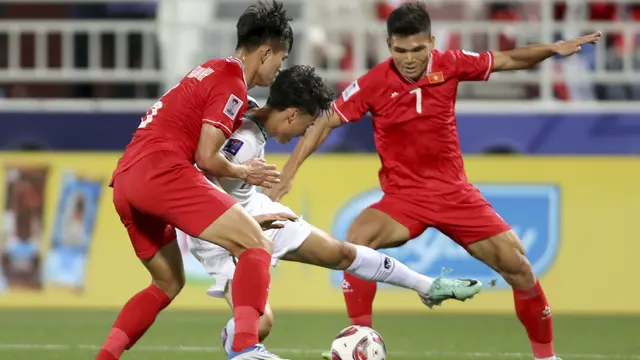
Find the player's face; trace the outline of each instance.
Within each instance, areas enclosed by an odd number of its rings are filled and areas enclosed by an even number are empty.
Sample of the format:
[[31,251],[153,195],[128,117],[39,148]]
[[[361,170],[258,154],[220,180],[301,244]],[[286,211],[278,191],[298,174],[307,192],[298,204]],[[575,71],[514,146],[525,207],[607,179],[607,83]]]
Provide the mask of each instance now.
[[395,65],[399,72],[406,77],[416,80],[424,76],[428,66],[431,52],[434,47],[434,37],[426,33],[421,33],[408,36],[391,36],[388,40],[388,46]]
[[302,113],[299,109],[289,108],[284,111],[279,115],[282,116],[278,132],[274,137],[279,144],[286,144],[293,138],[303,136],[306,132],[313,124],[317,118],[317,116]]
[[288,58],[288,50],[281,50],[277,51],[270,47],[265,47],[261,61],[261,65],[258,70],[256,85],[265,87],[270,85],[274,80],[281,68],[283,61]]

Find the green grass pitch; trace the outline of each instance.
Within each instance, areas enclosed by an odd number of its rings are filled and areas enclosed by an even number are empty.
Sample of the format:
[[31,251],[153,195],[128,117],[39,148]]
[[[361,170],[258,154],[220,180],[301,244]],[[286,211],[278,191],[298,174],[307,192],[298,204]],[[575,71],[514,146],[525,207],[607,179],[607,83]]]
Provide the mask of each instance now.
[[[374,317],[374,325],[386,341],[390,360],[405,360],[532,359],[526,337],[515,316],[491,315],[415,314],[380,314]],[[80,360],[93,359],[116,315],[113,311],[11,310],[0,310],[0,360]],[[226,359],[219,343],[219,332],[230,316],[226,313],[210,312],[169,311],[159,316],[154,326],[137,346],[123,356],[123,360],[187,360]],[[640,317],[624,316],[557,316],[553,317],[556,325],[556,348],[564,360],[640,360]],[[333,338],[347,323],[344,314],[312,314],[276,313],[275,327],[266,345],[283,357],[295,360],[318,360],[320,351],[328,348]]]

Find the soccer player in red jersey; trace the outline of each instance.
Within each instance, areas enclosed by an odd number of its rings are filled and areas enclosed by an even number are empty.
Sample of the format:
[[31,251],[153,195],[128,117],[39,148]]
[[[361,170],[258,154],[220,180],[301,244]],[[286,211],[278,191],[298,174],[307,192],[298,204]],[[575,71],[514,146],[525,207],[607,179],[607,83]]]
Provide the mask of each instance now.
[[[516,312],[529,337],[535,359],[558,360],[554,353],[551,312],[543,290],[534,273],[518,237],[469,181],[464,170],[457,132],[454,110],[458,83],[462,81],[487,81],[492,72],[527,69],[554,55],[569,56],[580,51],[582,45],[596,42],[602,36],[599,32],[568,41],[519,48],[509,51],[477,53],[456,50],[443,52],[435,50],[428,12],[422,2],[408,2],[395,9],[387,19],[388,42],[391,58],[378,65],[350,85],[333,104],[333,111],[318,119],[298,144],[283,170],[280,184],[265,192],[274,200],[279,200],[291,187],[295,173],[307,157],[325,140],[332,128],[360,119],[368,112],[372,113],[376,146],[382,163],[379,177],[384,196],[382,200],[362,212],[353,223],[347,234],[347,241],[377,249],[398,246],[419,235],[429,227],[435,227],[465,248],[469,253],[497,271],[512,286]],[[345,272],[343,286],[348,313],[354,325],[371,326],[372,305],[377,283],[361,280]],[[430,305],[438,305],[447,296],[433,296]]]
[[182,256],[175,238],[174,226],[191,235],[224,247],[238,258],[232,295],[237,332],[229,359],[281,359],[264,349],[258,340],[258,323],[266,305],[270,276],[269,269],[273,244],[263,233],[259,221],[268,227],[273,220],[296,219],[288,214],[266,215],[255,220],[227,194],[210,184],[196,167],[213,176],[243,179],[246,184],[267,186],[278,181],[278,173],[261,159],[253,159],[239,165],[230,163],[218,150],[240,124],[247,105],[247,89],[256,86],[268,86],[276,76],[293,43],[293,33],[282,3],[274,1],[250,6],[238,20],[236,54],[230,57],[208,61],[187,74],[180,83],[163,95],[144,117],[115,169],[111,182],[115,208],[127,230],[136,254],[152,277],[151,284],[133,297],[124,305],[98,355],[97,360],[119,359],[124,350],[129,349],[141,338],[161,311],[178,295],[185,283]]

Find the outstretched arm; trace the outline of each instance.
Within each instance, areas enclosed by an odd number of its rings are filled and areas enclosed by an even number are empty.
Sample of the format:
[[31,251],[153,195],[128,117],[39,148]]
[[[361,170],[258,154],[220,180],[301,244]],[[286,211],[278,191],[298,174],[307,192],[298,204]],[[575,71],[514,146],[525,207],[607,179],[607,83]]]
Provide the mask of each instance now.
[[325,141],[332,129],[341,126],[343,122],[340,117],[334,109],[331,109],[315,121],[314,125],[309,128],[305,134],[299,141],[283,168],[280,177],[281,183],[263,192],[274,201],[278,201],[289,192],[293,184],[293,180],[298,170],[305,160],[314,152],[318,149],[321,144]]
[[499,51],[493,52],[494,57],[493,72],[516,70],[526,69],[532,67],[541,62],[554,55],[567,56],[580,52],[582,44],[595,44],[603,34],[599,31],[591,34],[568,41],[560,41],[553,44],[535,45],[518,48],[506,51]]

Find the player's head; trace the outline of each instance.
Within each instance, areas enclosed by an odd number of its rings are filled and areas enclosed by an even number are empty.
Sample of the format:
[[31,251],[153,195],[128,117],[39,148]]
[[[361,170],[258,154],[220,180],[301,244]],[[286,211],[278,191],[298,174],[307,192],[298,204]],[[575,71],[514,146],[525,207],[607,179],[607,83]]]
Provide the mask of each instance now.
[[302,136],[318,117],[322,113],[328,110],[335,97],[333,92],[315,72],[314,67],[303,65],[295,65],[279,73],[270,88],[270,94],[265,107],[271,111],[268,120],[269,134],[275,138],[279,143],[285,143],[296,137]]
[[387,31],[388,35],[387,42],[391,55],[398,70],[405,76],[412,79],[416,79],[424,75],[428,66],[429,61],[434,45],[434,38],[431,32],[431,23],[430,16],[423,2],[417,1],[404,3],[394,10],[389,16],[387,20]]
[[236,50],[243,50],[252,55],[257,69],[252,85],[267,86],[271,83],[282,66],[282,62],[286,59],[293,45],[293,33],[290,23],[291,19],[287,15],[281,2],[273,0],[268,2],[262,1],[248,7],[240,17],[236,25],[237,33],[237,43]]

